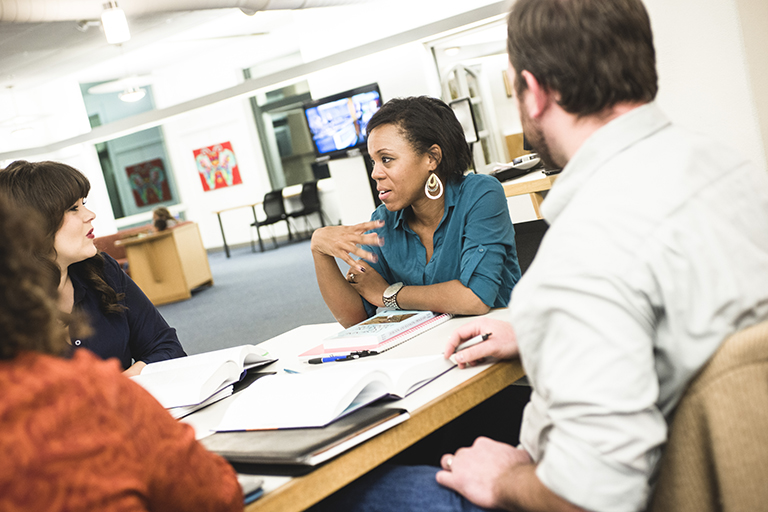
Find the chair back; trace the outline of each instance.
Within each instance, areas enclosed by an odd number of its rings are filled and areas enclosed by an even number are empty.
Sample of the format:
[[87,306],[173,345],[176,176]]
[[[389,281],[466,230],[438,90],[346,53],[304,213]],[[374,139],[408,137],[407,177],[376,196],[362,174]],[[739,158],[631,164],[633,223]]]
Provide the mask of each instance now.
[[768,320],[736,333],[727,339],[688,387],[675,412],[661,464],[657,484],[648,511],[653,512],[671,511],[682,512],[723,512],[765,510],[768,503]]
[[311,181],[303,184],[300,198],[302,205],[304,211],[319,211],[320,207],[320,201],[317,183],[316,181]]
[[264,211],[268,219],[280,219],[285,218],[286,214],[284,202],[283,200],[282,189],[279,189],[268,192],[264,197],[263,206]]

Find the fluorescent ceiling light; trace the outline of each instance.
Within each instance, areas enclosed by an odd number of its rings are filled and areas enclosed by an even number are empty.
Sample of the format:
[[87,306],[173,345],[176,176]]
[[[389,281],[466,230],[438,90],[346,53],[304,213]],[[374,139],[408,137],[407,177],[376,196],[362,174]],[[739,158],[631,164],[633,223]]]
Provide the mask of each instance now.
[[124,11],[118,7],[116,1],[111,1],[104,4],[104,10],[101,17],[102,24],[107,40],[108,44],[119,44],[128,41],[131,36]]
[[142,88],[132,87],[119,94],[119,99],[125,102],[136,102],[140,100],[145,97],[146,91]]

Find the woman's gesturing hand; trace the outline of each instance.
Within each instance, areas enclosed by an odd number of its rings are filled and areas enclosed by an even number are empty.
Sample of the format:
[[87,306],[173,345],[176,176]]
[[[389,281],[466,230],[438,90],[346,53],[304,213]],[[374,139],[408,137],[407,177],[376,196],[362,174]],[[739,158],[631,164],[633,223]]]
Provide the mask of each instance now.
[[317,254],[322,254],[341,259],[352,267],[360,266],[352,256],[357,256],[372,263],[376,263],[377,259],[374,254],[363,249],[361,245],[383,246],[385,240],[376,233],[365,234],[366,232],[384,226],[384,220],[378,220],[361,223],[353,226],[329,226],[321,228],[315,231],[311,240],[311,250]]

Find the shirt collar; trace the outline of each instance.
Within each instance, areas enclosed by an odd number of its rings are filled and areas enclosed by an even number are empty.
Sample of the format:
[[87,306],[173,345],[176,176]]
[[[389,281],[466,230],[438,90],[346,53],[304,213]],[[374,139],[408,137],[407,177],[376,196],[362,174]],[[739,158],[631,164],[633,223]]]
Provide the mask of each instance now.
[[84,279],[80,274],[78,264],[74,264],[69,267],[69,276],[73,286],[74,292],[74,304],[78,304],[84,299],[86,292],[87,286]]
[[[442,218],[440,224],[444,221],[448,213],[449,209],[456,205],[462,183],[464,179],[463,175],[460,179],[447,182],[443,181],[445,202],[444,205],[444,213]],[[394,212],[394,227],[404,229],[405,223],[405,212],[411,207],[407,207],[400,210],[401,211]]]
[[549,224],[552,224],[581,187],[586,183],[605,162],[632,145],[669,125],[669,120],[654,101],[634,109],[611,121],[599,129],[586,140],[566,165],[541,206],[542,214]]

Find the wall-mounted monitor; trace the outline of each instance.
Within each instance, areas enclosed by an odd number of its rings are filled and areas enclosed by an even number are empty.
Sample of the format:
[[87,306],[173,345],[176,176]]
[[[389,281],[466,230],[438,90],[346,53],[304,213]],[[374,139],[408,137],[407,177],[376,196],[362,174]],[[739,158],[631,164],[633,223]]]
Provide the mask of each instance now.
[[470,144],[480,141],[472,104],[470,98],[460,98],[449,103],[461,125],[464,131],[466,142]]
[[366,126],[373,114],[383,105],[378,85],[374,83],[305,103],[303,107],[306,120],[310,131],[315,152],[317,157],[337,158],[345,156],[349,150],[364,147],[366,143]]

